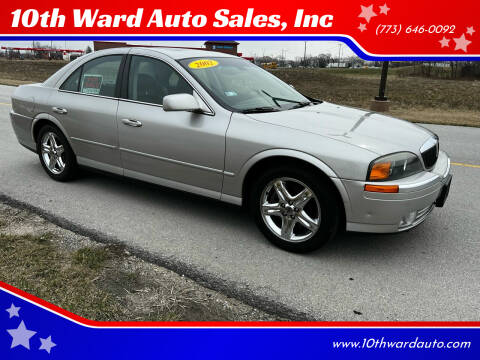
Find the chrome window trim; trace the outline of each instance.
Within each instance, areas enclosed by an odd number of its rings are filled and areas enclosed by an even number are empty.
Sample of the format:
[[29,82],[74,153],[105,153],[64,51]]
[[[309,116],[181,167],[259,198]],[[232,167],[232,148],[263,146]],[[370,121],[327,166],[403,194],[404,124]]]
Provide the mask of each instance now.
[[[72,91],[61,89],[63,85],[70,77],[76,71],[87,64],[93,61],[100,59],[104,57],[117,56],[121,56],[122,58],[119,67],[119,71],[122,67],[122,63],[124,62],[124,56],[128,55],[128,53],[113,53],[111,54],[101,54],[97,56],[93,56],[91,59],[87,59],[72,70],[62,76],[62,78],[58,80],[54,87],[59,91],[64,91],[81,94],[86,95],[95,95],[93,94],[86,94],[79,91]],[[115,86],[118,86],[118,81],[121,77],[120,71],[117,76],[117,82]],[[83,68],[80,73],[79,86],[80,88],[81,77],[83,74]],[[95,96],[101,96],[109,98],[114,98],[116,97],[111,97],[100,95]]]
[[[129,54],[130,57],[136,56],[145,57],[157,60],[163,62],[169,66],[187,82],[210,110],[210,112],[202,112],[203,114],[208,115],[214,116],[215,112],[212,107],[201,93],[193,83],[188,79],[178,70],[176,66],[176,62],[172,62],[166,59],[143,54],[134,54]],[[159,104],[144,102],[136,100],[129,99],[119,98],[119,100],[154,106],[161,107],[163,108],[163,105]],[[130,66],[128,70],[130,72]],[[122,80],[125,81],[125,79]]]
[[[114,48],[110,49],[107,49],[94,52],[84,55],[73,61],[65,65],[64,67],[70,67],[64,71],[49,87],[55,89],[59,89],[68,78],[75,71],[82,66],[91,61],[102,57],[115,55],[120,56],[128,55],[132,48]],[[63,68],[57,71],[62,73]],[[73,68],[73,63],[79,61],[78,63],[74,64],[75,66]],[[51,78],[49,78],[45,81],[47,81]]]
[[[105,95],[88,94],[77,91],[65,90],[60,88],[63,84],[69,77],[74,72],[81,66],[85,65],[89,61],[83,63],[77,67],[72,71],[67,76],[56,89],[57,91],[62,92],[81,95],[97,97],[116,100],[120,101],[124,101],[134,103],[145,105],[154,106],[163,108],[163,105],[159,104],[138,101],[138,100],[127,99],[119,97],[103,96]],[[163,59],[146,55],[133,54],[130,56],[139,56],[148,57],[159,61],[163,61],[175,70],[192,88],[196,93],[202,100],[207,107],[209,108],[210,112],[201,112],[201,114],[211,116],[215,116],[215,112],[212,107],[205,98],[198,90],[197,87],[171,64]],[[101,57],[98,57],[90,60],[94,60]],[[110,55],[105,55],[107,56],[116,55],[112,54]],[[124,79],[121,80],[124,81]]]
[[103,95],[89,94],[73,91],[68,90],[64,90],[57,88],[58,93],[59,92],[62,92],[74,94],[87,96],[104,98],[114,100],[119,100],[119,98],[115,97],[105,96]]

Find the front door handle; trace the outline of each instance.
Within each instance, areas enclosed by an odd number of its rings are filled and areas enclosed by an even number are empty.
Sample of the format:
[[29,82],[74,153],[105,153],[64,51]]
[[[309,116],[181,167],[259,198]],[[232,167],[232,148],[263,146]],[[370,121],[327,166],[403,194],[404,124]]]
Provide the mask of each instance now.
[[126,125],[134,127],[141,127],[142,125],[141,121],[130,119],[124,118],[126,119],[122,119],[121,122]]
[[59,107],[52,107],[52,110],[57,113],[62,114],[67,114],[67,109]]

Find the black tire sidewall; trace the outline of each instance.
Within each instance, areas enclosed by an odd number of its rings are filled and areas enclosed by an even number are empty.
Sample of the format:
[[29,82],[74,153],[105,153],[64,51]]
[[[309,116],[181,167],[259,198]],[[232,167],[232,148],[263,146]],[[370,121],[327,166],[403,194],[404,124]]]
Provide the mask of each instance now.
[[[277,246],[285,250],[293,252],[302,253],[309,252],[319,248],[329,240],[334,237],[338,230],[340,217],[339,214],[339,205],[335,193],[334,185],[328,182],[327,180],[315,173],[306,169],[283,166],[279,168],[269,169],[259,176],[252,185],[250,193],[248,197],[248,208],[258,227],[268,240]],[[308,186],[315,194],[318,200],[321,210],[321,220],[320,227],[316,234],[311,238],[305,241],[296,243],[287,241],[282,239],[272,232],[265,223],[262,216],[260,208],[260,202],[262,193],[265,187],[273,180],[282,177],[288,177],[299,180]]]
[[[53,179],[57,181],[68,181],[74,178],[77,170],[77,166],[76,157],[66,138],[62,132],[57,127],[50,125],[46,125],[41,128],[39,132],[36,140],[37,146],[37,153],[41,162],[42,166],[47,174]],[[61,144],[64,148],[65,159],[66,165],[64,170],[59,174],[55,174],[50,171],[44,161],[42,156],[41,149],[41,140],[46,132],[51,132],[55,134],[60,140]]]

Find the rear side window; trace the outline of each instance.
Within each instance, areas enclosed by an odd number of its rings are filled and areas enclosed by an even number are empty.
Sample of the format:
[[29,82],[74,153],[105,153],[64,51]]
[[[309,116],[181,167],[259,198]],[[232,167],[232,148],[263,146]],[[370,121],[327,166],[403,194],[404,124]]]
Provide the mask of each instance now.
[[118,78],[119,70],[122,59],[122,55],[113,55],[111,56],[106,56],[95,59],[83,65],[83,70],[81,75],[80,88],[80,92],[86,94],[98,95],[114,97]]
[[62,85],[60,89],[69,91],[73,91],[78,92],[79,90],[79,86],[81,70],[80,66],[78,69],[74,71]]
[[161,105],[163,104],[163,98],[168,95],[182,93],[193,94],[193,89],[184,79],[180,74],[171,67],[162,61],[147,57],[139,56],[133,56],[131,61],[128,80],[128,99],[143,102]]

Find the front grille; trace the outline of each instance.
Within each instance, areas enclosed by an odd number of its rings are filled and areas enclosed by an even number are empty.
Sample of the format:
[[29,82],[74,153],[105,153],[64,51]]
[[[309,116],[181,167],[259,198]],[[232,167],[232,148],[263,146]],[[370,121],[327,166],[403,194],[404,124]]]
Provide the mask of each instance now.
[[435,141],[432,146],[431,146],[426,149],[421,151],[423,161],[426,168],[428,169],[432,168],[435,164],[437,160],[438,156],[439,148],[438,140],[436,138]]

